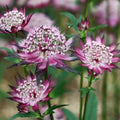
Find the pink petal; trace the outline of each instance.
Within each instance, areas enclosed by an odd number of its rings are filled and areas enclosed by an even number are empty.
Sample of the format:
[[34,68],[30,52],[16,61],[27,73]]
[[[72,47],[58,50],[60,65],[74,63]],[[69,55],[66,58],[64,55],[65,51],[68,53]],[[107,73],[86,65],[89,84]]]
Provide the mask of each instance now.
[[42,69],[46,69],[47,65],[47,61],[46,60],[41,63],[37,64],[36,68],[39,69],[44,70]]
[[119,61],[120,59],[119,57],[113,57],[112,59],[112,63],[115,63]]
[[109,45],[109,50],[112,51],[116,48],[116,45],[114,44],[110,46]]
[[53,58],[49,58],[48,62],[49,60],[49,65],[52,66],[57,64],[56,60]]
[[80,46],[83,50],[84,49],[84,45],[83,41],[80,40]]
[[92,42],[92,38],[91,37],[87,37],[86,40],[86,44],[87,42],[90,46]]

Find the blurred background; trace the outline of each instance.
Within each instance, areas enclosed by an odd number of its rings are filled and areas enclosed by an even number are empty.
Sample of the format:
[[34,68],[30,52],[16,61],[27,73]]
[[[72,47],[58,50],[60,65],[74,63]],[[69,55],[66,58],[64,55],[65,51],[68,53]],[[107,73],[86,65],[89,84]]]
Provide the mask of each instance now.
[[[26,10],[26,14],[32,13],[33,15],[27,26],[23,29],[26,30],[31,29],[38,26],[47,24],[54,25],[60,28],[61,32],[65,34],[67,39],[69,39],[71,34],[78,34],[74,29],[67,25],[69,19],[65,16],[60,13],[65,12],[70,12],[78,18],[79,16],[84,14],[86,4],[86,0],[0,0],[0,10],[3,14],[7,6],[12,9],[14,4],[19,8],[25,6]],[[99,25],[104,25],[104,24],[108,25],[107,27],[94,31],[93,35],[97,35],[99,33],[104,34],[105,39],[107,44],[118,43],[120,42],[120,4],[120,0],[89,0],[88,19],[90,23],[90,28]],[[69,73],[59,70],[55,70],[50,67],[49,71],[53,76],[53,78],[58,80],[57,84],[54,90],[51,94],[52,97],[55,98],[52,102],[54,104],[70,104],[66,108],[73,112],[78,118],[79,112],[79,94],[80,76],[74,73]],[[18,112],[16,107],[17,103],[14,102],[7,99],[9,97],[8,93],[10,89],[9,85],[16,85],[14,77],[19,73],[24,76],[23,68],[19,66],[20,67],[15,67],[8,69],[9,66],[12,65],[14,60],[8,60],[4,58],[7,54],[7,53],[4,49],[0,49],[0,120],[6,120]],[[119,96],[120,90],[120,72],[118,68],[107,74],[107,111],[106,115],[108,120],[120,120],[120,94]],[[103,83],[104,75],[99,75],[100,80],[98,80],[92,85],[98,91],[96,92],[98,101],[97,114],[97,120],[102,120],[102,100],[104,96],[104,88],[106,88]],[[0,47],[6,47],[10,49],[17,49],[12,45],[14,42],[12,35],[0,33]],[[79,61],[75,61],[77,62],[73,62],[67,63],[72,67],[80,72],[80,66],[78,65]],[[87,86],[87,71],[84,77],[84,86]],[[19,118],[15,120],[26,120],[28,119]],[[120,67],[119,62],[118,65]],[[119,50],[119,45],[118,48]]]

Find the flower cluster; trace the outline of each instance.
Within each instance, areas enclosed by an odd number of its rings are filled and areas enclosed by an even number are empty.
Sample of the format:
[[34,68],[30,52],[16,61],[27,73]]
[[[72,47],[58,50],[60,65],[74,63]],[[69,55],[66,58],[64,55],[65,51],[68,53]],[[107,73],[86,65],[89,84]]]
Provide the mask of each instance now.
[[0,19],[0,27],[1,31],[0,32],[7,33],[12,33],[17,32],[23,29],[26,24],[27,24],[30,19],[31,16],[28,16],[26,19],[25,14],[25,9],[20,9],[22,10],[18,11],[17,8],[14,8],[12,11],[8,11],[1,16]]
[[81,49],[77,47],[76,48],[75,50],[76,54],[78,57],[82,62],[80,65],[87,67],[88,67],[89,70],[93,70],[96,74],[102,74],[104,69],[105,70],[110,71],[112,67],[113,68],[116,68],[116,65],[112,64],[118,62],[120,60],[119,57],[115,57],[118,53],[118,51],[115,51],[116,45],[107,46],[106,47],[104,43],[105,43],[104,39],[100,38],[101,37],[96,37],[96,40],[92,40],[94,39],[90,37],[87,37],[86,40],[86,44],[85,44],[81,41],[80,43]]
[[70,47],[72,40],[70,40],[66,41],[66,39],[64,35],[59,32],[58,28],[51,26],[42,26],[35,29],[30,33],[28,34],[27,38],[22,41],[19,45],[22,48],[18,54],[22,60],[27,62],[30,63],[37,63],[37,68],[41,69],[45,69],[47,65],[47,61],[50,66],[57,65],[55,66],[60,67],[64,66],[64,63],[60,61],[63,60],[67,60],[69,61],[73,58],[68,56],[70,55],[67,53]]
[[28,112],[28,106],[32,106],[34,110],[38,109],[39,108],[37,104],[38,104],[38,102],[42,101],[46,101],[50,99],[50,97],[48,97],[49,92],[52,90],[53,86],[51,83],[51,80],[45,80],[43,81],[41,80],[39,85],[37,85],[36,80],[36,76],[31,75],[27,76],[26,80],[20,77],[20,80],[17,79],[16,81],[17,83],[17,87],[12,87],[12,86],[10,87],[14,90],[11,92],[10,93],[12,96],[13,97],[9,99],[13,99],[11,100],[15,101],[19,103],[18,108],[19,112]]
[[107,0],[109,1],[105,0],[93,10],[94,15],[97,19],[97,22],[101,24],[107,24],[112,27],[115,27],[118,23],[120,19],[119,16],[119,8],[120,2],[117,0],[112,1],[114,0]]

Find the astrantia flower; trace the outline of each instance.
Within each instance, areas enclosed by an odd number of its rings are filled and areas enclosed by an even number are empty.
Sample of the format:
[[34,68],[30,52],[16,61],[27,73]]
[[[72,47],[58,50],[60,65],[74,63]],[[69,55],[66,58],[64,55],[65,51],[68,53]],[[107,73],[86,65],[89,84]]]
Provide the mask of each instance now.
[[90,37],[87,37],[86,40],[86,44],[84,44],[81,40],[80,43],[81,49],[78,47],[76,47],[75,51],[77,56],[81,61],[83,63],[79,64],[86,67],[88,67],[89,70],[93,70],[94,72],[94,73],[98,74],[102,74],[104,69],[105,70],[110,71],[112,67],[113,68],[116,68],[116,65],[112,64],[118,62],[120,59],[119,57],[116,57],[116,56],[118,53],[118,51],[115,51],[116,45],[106,46],[105,47],[104,41],[105,43],[104,39],[99,38],[101,37],[96,37],[96,40],[94,40]]
[[26,62],[30,64],[32,63],[36,63],[37,65],[37,69],[45,69],[47,66],[47,61],[49,66],[63,67],[65,64],[60,60],[64,60],[68,61],[72,60],[72,57],[69,56],[68,51],[71,46],[70,45],[72,42],[72,40],[70,40],[66,41],[66,39],[64,35],[60,33],[59,29],[55,27],[51,26],[42,26],[35,29],[35,30],[28,34],[27,38],[25,39],[20,43],[19,44],[20,48],[22,48],[18,54],[19,55],[21,60]]
[[[65,115],[61,109],[57,108],[58,109],[55,109],[53,114],[54,120],[66,120],[66,119]],[[41,114],[43,114],[48,108],[47,104],[46,106],[41,106],[40,109]],[[44,120],[50,120],[50,115],[48,115],[44,117]]]
[[26,3],[27,7],[35,8],[39,8],[47,6],[50,2],[50,0],[28,0]]
[[119,0],[104,0],[101,4],[96,7],[93,11],[94,16],[97,18],[97,22],[101,24],[107,24],[112,27],[115,27],[118,23],[120,19],[119,16],[119,8],[120,4]]
[[11,5],[13,1],[11,0],[0,0],[0,6],[5,7],[6,6],[10,6]]
[[47,25],[52,26],[54,22],[46,15],[42,13],[37,13],[33,14],[29,22],[24,28],[24,30],[29,31],[29,32],[35,28],[36,27],[38,27],[42,25]]
[[18,110],[22,112],[23,109],[23,112],[27,111],[27,106],[32,106],[35,111],[37,107],[38,108],[40,108],[36,106],[38,106],[38,102],[42,101],[46,101],[50,99],[48,96],[49,92],[52,90],[53,84],[51,87],[51,80],[47,80],[41,81],[39,85],[37,85],[36,80],[36,76],[30,75],[29,77],[28,75],[26,80],[21,77],[20,76],[20,80],[16,80],[17,84],[17,87],[10,87],[14,90],[11,92],[10,93],[12,96],[11,100],[12,98],[12,100],[17,102],[21,104],[17,107],[19,108]]
[[29,21],[31,16],[27,16],[26,18],[25,13],[25,9],[22,9],[18,11],[17,8],[14,8],[14,9],[10,11],[10,10],[6,12],[2,15],[1,14],[0,21],[0,30],[1,28],[0,32],[3,33],[12,33],[17,32],[23,29],[26,24],[27,26],[27,24]]
[[89,22],[86,18],[85,20],[82,20],[78,25],[78,29],[81,30],[87,30],[89,27]]
[[53,3],[56,8],[63,8],[69,10],[77,11],[80,10],[80,6],[78,5],[77,4],[77,0],[53,0]]

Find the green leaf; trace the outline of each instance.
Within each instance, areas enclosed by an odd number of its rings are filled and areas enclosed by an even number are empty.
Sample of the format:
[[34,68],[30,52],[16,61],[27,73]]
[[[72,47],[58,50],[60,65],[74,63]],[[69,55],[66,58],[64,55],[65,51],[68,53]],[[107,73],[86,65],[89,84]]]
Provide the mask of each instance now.
[[108,26],[109,25],[98,25],[100,26],[93,27],[88,29],[88,30],[93,31],[93,32],[97,30]]
[[69,18],[72,22],[76,24],[77,22],[77,21],[74,15],[68,12],[63,12],[60,14],[64,15]]
[[95,78],[91,81],[94,82],[98,80],[100,80],[100,78]]
[[85,117],[85,120],[96,120],[97,116],[97,105],[98,103],[96,95],[92,92],[90,92],[90,95],[89,100],[87,106]]
[[77,23],[78,25],[80,23],[82,19],[82,15],[81,14],[78,18]]
[[82,99],[89,91],[89,88],[87,87],[83,88],[82,88],[78,91],[82,92],[82,97],[81,95]]
[[48,115],[49,114],[54,113],[54,111],[52,110],[65,106],[67,106],[67,104],[62,104],[64,105],[55,105],[50,108],[49,108],[44,112],[44,116]]
[[0,49],[2,49],[6,50],[6,51],[9,55],[14,52],[12,51],[14,50],[10,50],[9,48],[4,47],[0,47]]
[[27,113],[22,114],[24,113],[18,113],[13,116],[9,119],[7,120],[12,120],[19,117],[26,117],[37,118],[41,117],[38,115],[40,114],[30,111]]
[[10,61],[14,63],[19,63],[20,61],[20,59],[19,58],[9,57],[5,57],[5,59]]
[[76,116],[70,111],[67,109],[64,108],[62,109],[67,118],[67,120],[78,120]]

